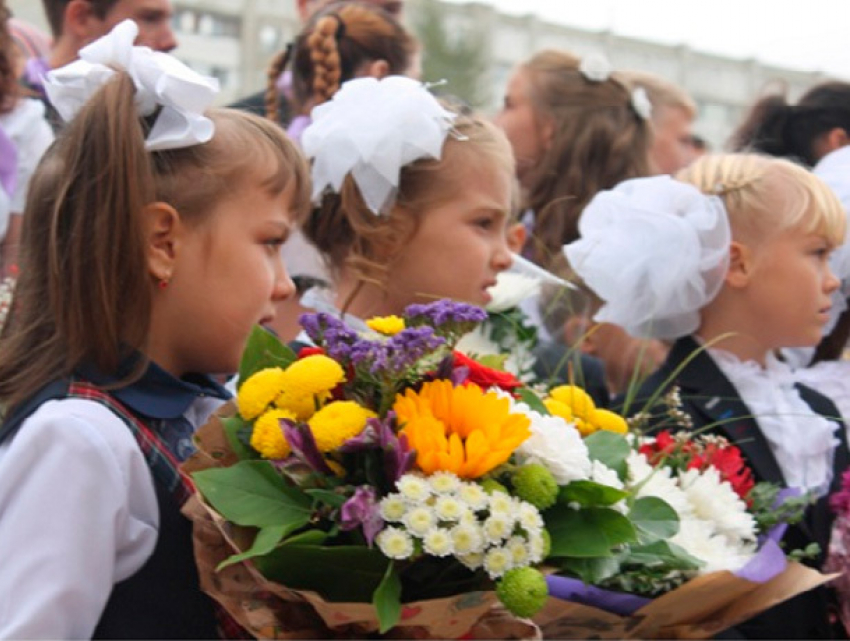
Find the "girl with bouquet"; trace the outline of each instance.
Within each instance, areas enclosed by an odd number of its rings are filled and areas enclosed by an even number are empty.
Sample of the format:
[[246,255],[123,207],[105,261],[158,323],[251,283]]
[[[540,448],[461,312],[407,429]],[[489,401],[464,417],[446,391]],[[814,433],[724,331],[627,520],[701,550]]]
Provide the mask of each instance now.
[[294,291],[278,253],[281,244],[308,204],[308,170],[297,150],[277,126],[261,118],[229,110],[206,110],[218,90],[217,81],[198,75],[167,55],[132,45],[139,28],[129,19],[81,51],[81,60],[47,75],[50,100],[69,123],[34,176],[23,233],[22,267],[11,314],[0,343],[0,402],[6,410],[0,441],[0,638],[215,638],[217,629],[214,605],[199,589],[189,522],[179,513],[193,486],[177,467],[190,451],[192,432],[228,395],[209,375],[235,371],[252,326],[272,319],[274,304]]
[[[700,432],[720,434],[739,447],[758,481],[769,481],[815,494],[818,498],[801,524],[789,527],[783,541],[789,549],[804,549],[811,543],[827,548],[830,518],[824,497],[849,462],[843,426],[833,403],[815,391],[796,385],[789,367],[774,356],[777,349],[817,344],[829,315],[830,295],[839,285],[827,264],[831,250],[843,241],[846,222],[841,205],[827,186],[807,171],[787,161],[743,154],[706,156],[672,179],[665,177],[629,181],[597,196],[580,218],[581,239],[565,247],[566,257],[585,281],[606,302],[597,317],[624,326],[632,335],[676,340],[664,365],[621,402],[627,414],[639,411],[657,428],[664,428],[666,417],[653,411],[653,403],[674,383],[681,390],[681,408]],[[824,590],[815,590],[776,607],[740,626],[739,631],[752,638],[822,638],[831,635]]]

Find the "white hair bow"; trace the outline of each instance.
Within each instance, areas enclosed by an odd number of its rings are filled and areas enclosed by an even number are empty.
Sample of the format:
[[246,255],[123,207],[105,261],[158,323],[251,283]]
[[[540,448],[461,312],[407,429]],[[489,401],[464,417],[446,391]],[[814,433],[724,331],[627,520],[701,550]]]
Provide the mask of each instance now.
[[351,173],[367,206],[377,215],[387,212],[395,201],[402,167],[422,158],[440,159],[443,144],[456,115],[443,107],[422,83],[402,76],[390,76],[379,80],[371,77],[357,78],[344,83],[331,100],[313,109],[311,115],[313,122],[305,130],[302,137],[302,149],[312,161],[313,199],[317,203],[327,188],[338,193],[346,176]]
[[130,75],[136,87],[136,103],[141,116],[153,115],[158,106],[162,108],[146,139],[145,146],[148,151],[181,148],[209,141],[213,137],[214,126],[211,120],[203,115],[219,90],[218,80],[198,74],[172,56],[133,44],[138,34],[138,27],[133,20],[125,20],[114,27],[110,33],[81,49],[79,53],[80,59],[46,74],[45,88],[48,98],[65,121],[71,120],[97,90],[115,74],[115,68],[123,69]]
[[635,337],[673,339],[693,333],[699,326],[699,311],[719,293],[728,268],[731,232],[725,208],[718,197],[704,195],[694,187],[665,175],[624,181],[611,190],[598,193],[584,210],[579,220],[580,239],[565,246],[564,252],[572,268],[604,302],[594,320],[620,325]]

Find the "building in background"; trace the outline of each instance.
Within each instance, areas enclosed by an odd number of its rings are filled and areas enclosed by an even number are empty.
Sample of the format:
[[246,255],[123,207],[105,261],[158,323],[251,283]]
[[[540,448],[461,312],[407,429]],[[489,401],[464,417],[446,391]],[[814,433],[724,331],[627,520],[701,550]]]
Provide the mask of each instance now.
[[[429,35],[419,29],[436,15],[443,21],[442,32],[457,43],[477,42],[482,49],[483,68],[476,75],[482,85],[475,90],[475,102],[486,111],[493,111],[499,103],[508,77],[514,65],[544,48],[563,48],[579,55],[603,51],[617,69],[642,69],[664,77],[687,89],[700,107],[695,129],[714,148],[721,147],[749,104],[771,83],[787,86],[792,100],[810,86],[826,79],[826,75],[764,65],[754,60],[732,59],[691,50],[686,46],[670,46],[624,37],[608,32],[595,32],[547,22],[535,17],[505,15],[482,3],[453,4],[434,0],[408,0],[404,18],[409,28],[423,36]],[[222,84],[221,105],[265,87],[270,59],[291,41],[300,28],[294,0],[174,0],[174,30],[180,44],[174,54],[200,72],[218,77]],[[45,28],[46,24],[37,0],[8,0],[16,16]],[[447,90],[464,98],[464,86]],[[423,38],[426,62],[428,46],[427,38]]]

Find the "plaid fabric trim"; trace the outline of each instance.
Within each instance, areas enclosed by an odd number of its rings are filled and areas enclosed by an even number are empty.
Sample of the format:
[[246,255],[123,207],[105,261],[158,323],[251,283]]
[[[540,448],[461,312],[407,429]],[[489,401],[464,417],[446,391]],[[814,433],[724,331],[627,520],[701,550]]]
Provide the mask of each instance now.
[[167,489],[181,507],[194,491],[194,487],[190,479],[179,470],[179,462],[167,448],[157,434],[153,431],[116,399],[96,386],[77,380],[72,380],[67,393],[68,397],[79,398],[96,402],[108,408],[126,423],[135,437],[155,479]]

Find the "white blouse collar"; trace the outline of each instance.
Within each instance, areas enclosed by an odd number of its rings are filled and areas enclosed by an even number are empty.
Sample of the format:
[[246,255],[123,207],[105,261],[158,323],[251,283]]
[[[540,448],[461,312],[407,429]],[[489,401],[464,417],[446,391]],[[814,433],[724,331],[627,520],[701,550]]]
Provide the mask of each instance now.
[[837,423],[815,413],[803,399],[795,385],[795,378],[791,367],[769,353],[764,367],[753,361],[742,361],[729,352],[717,349],[707,349],[709,355],[732,384],[749,410],[769,444],[788,486],[816,491],[820,496],[827,492],[831,482],[834,453],[838,440],[836,436]]

